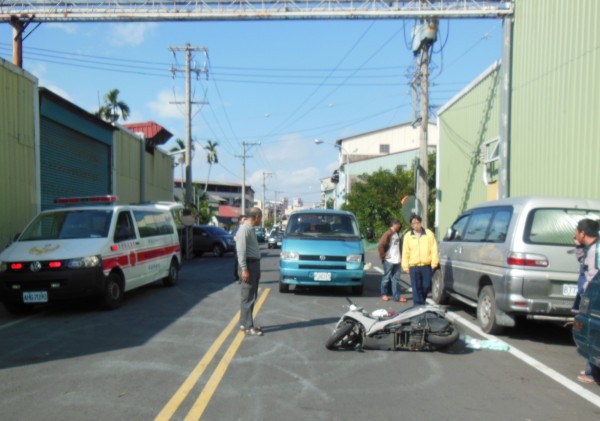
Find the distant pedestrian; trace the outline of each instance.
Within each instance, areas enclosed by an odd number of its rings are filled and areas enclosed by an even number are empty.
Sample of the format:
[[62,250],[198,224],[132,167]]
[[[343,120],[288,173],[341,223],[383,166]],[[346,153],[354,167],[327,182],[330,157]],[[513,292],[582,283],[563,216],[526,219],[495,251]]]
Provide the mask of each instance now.
[[239,229],[236,236],[236,244],[238,263],[241,270],[241,298],[240,329],[245,330],[247,335],[258,336],[262,336],[263,333],[260,327],[254,325],[253,316],[254,307],[258,294],[258,286],[261,274],[260,265],[260,249],[256,236],[254,227],[260,224],[262,219],[262,211],[256,207],[252,207],[246,215],[246,219]]
[[390,222],[390,227],[381,237],[378,243],[378,253],[383,266],[383,274],[380,287],[381,297],[382,301],[389,301],[389,297],[390,283],[392,292],[392,300],[402,302],[406,302],[406,298],[401,297],[399,285],[399,281],[401,257],[401,237],[399,233],[401,228],[401,224],[399,220],[395,219]]
[[233,238],[234,242],[234,281],[241,283],[240,279],[239,270],[239,266],[237,256],[236,235],[241,225],[244,223],[245,219],[244,215],[240,215],[238,223],[234,229],[232,233]]
[[[576,299],[577,307],[578,312],[578,304],[582,295],[583,295],[589,284],[598,272],[598,268],[596,264],[597,243],[598,239],[600,226],[598,222],[591,219],[586,218],[579,221],[575,230],[574,239],[574,243],[583,248],[578,252],[576,251],[576,256],[580,263],[580,274],[578,282],[578,291]],[[591,364],[587,360],[585,369],[580,372],[577,378],[579,382],[588,383],[593,383],[595,380],[592,375],[592,369]]]
[[439,260],[437,243],[433,232],[423,227],[421,217],[417,215],[412,215],[410,219],[411,230],[404,234],[402,252],[402,270],[409,273],[413,294],[413,304],[418,305],[425,304],[427,296],[431,291],[433,270],[439,265]]

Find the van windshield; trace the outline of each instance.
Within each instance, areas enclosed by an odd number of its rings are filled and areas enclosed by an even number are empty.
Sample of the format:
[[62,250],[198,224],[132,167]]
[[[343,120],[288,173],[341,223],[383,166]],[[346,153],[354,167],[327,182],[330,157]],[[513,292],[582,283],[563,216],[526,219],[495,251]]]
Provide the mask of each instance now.
[[342,214],[327,214],[317,212],[313,213],[304,213],[291,215],[285,232],[286,236],[293,237],[325,238],[330,239],[334,238],[355,239],[360,237],[359,230],[355,219],[348,215]]
[[28,241],[61,239],[103,238],[108,236],[112,214],[112,210],[61,210],[59,211],[48,212],[38,215],[21,235],[18,241]]
[[573,238],[577,224],[582,219],[587,218],[600,221],[600,210],[569,209],[561,208],[542,208],[533,210],[529,215],[524,236],[525,243],[567,246],[573,246]]

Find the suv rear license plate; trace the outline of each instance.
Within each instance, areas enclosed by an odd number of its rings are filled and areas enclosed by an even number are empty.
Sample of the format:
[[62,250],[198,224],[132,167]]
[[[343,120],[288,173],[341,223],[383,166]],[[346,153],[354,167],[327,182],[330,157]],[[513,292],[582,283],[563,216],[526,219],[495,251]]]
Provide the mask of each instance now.
[[23,302],[26,303],[44,303],[48,302],[48,295],[47,291],[33,291],[29,292],[23,292]]
[[577,289],[578,289],[577,285],[564,284],[563,287],[563,295],[566,296],[571,297],[575,297],[577,294]]
[[329,272],[314,272],[314,274],[313,276],[315,281],[331,281],[331,273]]

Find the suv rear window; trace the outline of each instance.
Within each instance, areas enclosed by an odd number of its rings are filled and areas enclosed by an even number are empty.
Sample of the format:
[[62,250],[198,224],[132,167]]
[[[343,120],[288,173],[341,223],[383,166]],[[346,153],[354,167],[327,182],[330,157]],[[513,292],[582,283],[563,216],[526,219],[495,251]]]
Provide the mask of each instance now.
[[582,219],[587,218],[596,220],[600,220],[600,211],[596,210],[570,209],[560,208],[541,208],[532,210],[528,216],[524,238],[525,243],[567,246],[573,246],[573,236],[578,222]]

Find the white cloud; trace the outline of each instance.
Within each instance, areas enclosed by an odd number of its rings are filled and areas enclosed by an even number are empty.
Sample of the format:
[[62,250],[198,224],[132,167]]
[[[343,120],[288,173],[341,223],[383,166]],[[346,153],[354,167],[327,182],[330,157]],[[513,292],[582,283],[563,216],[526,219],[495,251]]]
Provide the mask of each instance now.
[[144,42],[148,32],[155,30],[158,26],[157,23],[152,22],[148,23],[142,22],[137,22],[135,23],[125,23],[111,24],[109,27],[109,33],[108,35],[110,43],[115,46],[139,46]]
[[49,23],[45,25],[46,28],[57,29],[62,31],[68,34],[73,34],[77,32],[77,26],[71,23]]
[[175,92],[167,90],[158,92],[156,99],[149,103],[148,106],[156,116],[160,119],[166,118],[183,119],[185,115],[185,109],[183,108],[183,104],[172,104],[176,101],[180,102],[186,97],[182,94],[179,94]]

